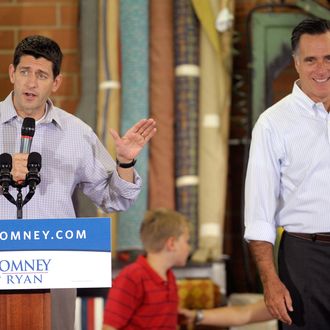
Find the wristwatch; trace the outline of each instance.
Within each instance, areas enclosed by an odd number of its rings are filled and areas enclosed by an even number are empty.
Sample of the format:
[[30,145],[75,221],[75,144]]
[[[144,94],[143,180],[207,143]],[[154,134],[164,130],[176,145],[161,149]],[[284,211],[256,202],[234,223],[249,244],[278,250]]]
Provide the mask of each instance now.
[[134,159],[129,163],[122,163],[118,161],[120,160],[116,159],[116,162],[117,166],[121,167],[122,168],[130,168],[134,166],[137,160],[135,159]]
[[201,323],[204,318],[203,310],[199,309],[198,310],[197,308],[195,317],[194,322],[194,324],[197,325]]

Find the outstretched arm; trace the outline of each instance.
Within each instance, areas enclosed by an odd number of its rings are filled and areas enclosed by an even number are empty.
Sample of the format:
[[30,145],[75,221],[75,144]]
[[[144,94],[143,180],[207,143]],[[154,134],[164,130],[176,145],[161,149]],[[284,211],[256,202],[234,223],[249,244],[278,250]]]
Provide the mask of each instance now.
[[[198,324],[204,325],[223,326],[227,327],[232,326],[239,326],[257,322],[267,321],[273,319],[270,313],[269,313],[263,300],[257,302],[252,304],[242,305],[229,306],[203,310],[203,320]],[[179,314],[184,317],[185,317],[188,323],[193,323],[197,314],[195,310],[180,309]]]

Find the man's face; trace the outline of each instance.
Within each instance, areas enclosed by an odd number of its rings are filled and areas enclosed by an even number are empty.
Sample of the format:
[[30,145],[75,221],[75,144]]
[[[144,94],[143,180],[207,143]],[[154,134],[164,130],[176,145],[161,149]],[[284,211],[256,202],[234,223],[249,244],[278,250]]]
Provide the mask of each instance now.
[[295,66],[300,78],[300,88],[315,102],[323,102],[329,111],[330,101],[330,32],[318,35],[303,34],[300,39],[297,51],[294,56]]
[[54,80],[52,69],[52,62],[51,62],[44,58],[39,58],[37,59],[30,55],[22,56],[16,70],[12,64],[9,67],[9,72],[10,80],[14,86],[14,93],[13,100],[15,108],[18,114],[23,117],[29,116],[37,120],[41,118],[45,111],[45,105],[47,100],[51,93],[57,91],[61,83],[62,78],[61,75],[57,76]]

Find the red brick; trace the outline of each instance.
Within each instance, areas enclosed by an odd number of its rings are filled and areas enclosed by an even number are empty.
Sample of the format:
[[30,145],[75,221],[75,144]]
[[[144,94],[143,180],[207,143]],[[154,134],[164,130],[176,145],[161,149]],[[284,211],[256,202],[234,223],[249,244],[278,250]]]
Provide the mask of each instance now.
[[39,25],[48,26],[52,26],[56,24],[56,12],[54,6],[42,6],[26,7],[20,6],[14,7],[10,6],[10,7],[4,6],[6,7],[1,7],[0,14],[0,19],[1,25],[12,26],[18,26],[16,25],[25,26],[35,26]]
[[77,79],[75,75],[66,75],[64,72],[63,76],[63,80],[61,85],[57,92],[53,95],[58,96],[71,96],[69,97],[77,96],[77,89],[78,91],[77,84]]
[[60,22],[61,26],[77,26],[78,24],[78,7],[77,5],[73,6],[74,5],[67,6],[63,5],[60,9]]
[[2,100],[12,91],[13,87],[13,86],[10,81],[8,77],[8,75],[0,75],[0,87],[1,85],[0,92],[0,100]]
[[11,50],[15,48],[14,32],[9,30],[2,30],[4,31],[0,31],[0,49],[2,50],[7,49]]
[[0,74],[7,74],[8,72],[8,68],[10,63],[12,63],[12,55],[6,54],[0,54]]
[[68,112],[73,114],[77,112],[77,108],[79,104],[79,99],[77,98],[66,98],[54,97],[54,104],[59,107]]
[[73,73],[80,73],[80,59],[77,53],[73,54],[65,54],[63,59],[62,68],[62,72]]

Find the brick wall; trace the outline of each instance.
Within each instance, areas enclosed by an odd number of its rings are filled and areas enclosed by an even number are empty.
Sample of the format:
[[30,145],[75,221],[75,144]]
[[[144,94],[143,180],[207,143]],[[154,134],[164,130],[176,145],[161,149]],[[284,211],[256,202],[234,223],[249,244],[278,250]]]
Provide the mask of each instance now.
[[55,40],[60,46],[63,52],[64,56],[62,71],[64,78],[62,85],[53,98],[57,106],[59,106],[70,112],[75,112],[79,99],[79,65],[78,22],[79,0],[0,0],[0,98],[1,100],[13,89],[8,78],[8,66],[12,61],[12,56],[15,46],[20,40],[28,35],[35,34],[42,34]]

